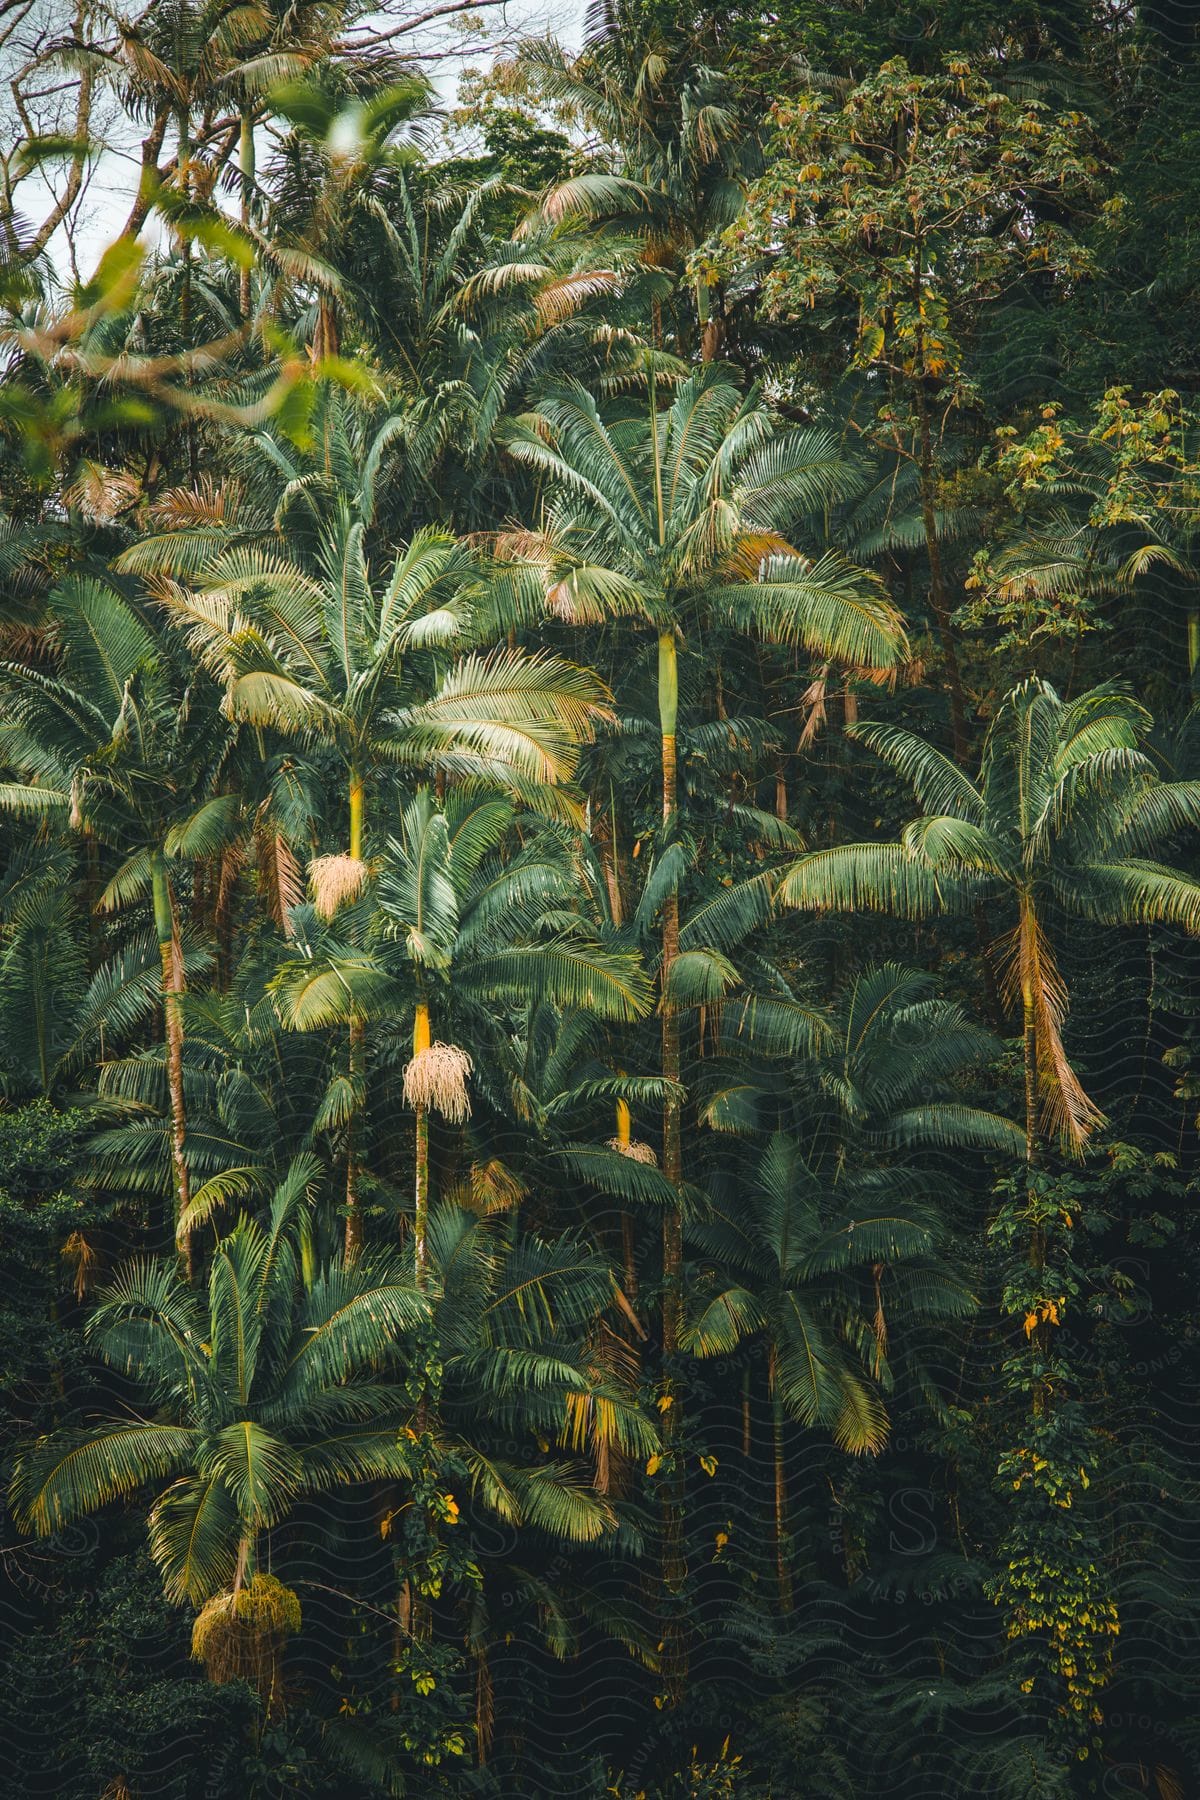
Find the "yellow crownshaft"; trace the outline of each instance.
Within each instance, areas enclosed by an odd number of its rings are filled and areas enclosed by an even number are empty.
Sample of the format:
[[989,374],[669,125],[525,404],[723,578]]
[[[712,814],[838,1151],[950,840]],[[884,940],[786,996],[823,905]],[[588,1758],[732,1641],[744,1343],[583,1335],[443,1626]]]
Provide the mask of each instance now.
[[349,797],[350,819],[350,856],[361,861],[363,852],[364,793],[361,775],[354,771],[350,777]]

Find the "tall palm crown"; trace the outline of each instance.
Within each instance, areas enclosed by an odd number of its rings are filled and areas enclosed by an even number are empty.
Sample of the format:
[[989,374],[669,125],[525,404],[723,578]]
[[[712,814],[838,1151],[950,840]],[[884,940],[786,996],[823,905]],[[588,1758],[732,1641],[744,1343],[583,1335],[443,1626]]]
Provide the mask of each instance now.
[[538,797],[573,773],[577,746],[607,709],[598,680],[557,657],[515,650],[481,651],[502,629],[490,601],[487,568],[466,546],[445,532],[422,530],[388,561],[382,579],[372,568],[368,541],[376,520],[376,493],[391,445],[404,429],[403,416],[389,417],[363,437],[346,402],[321,421],[323,444],[313,461],[294,458],[271,436],[258,439],[259,455],[272,471],[279,495],[272,521],[248,507],[244,529],[224,548],[222,519],[144,541],[121,560],[157,579],[160,598],[199,659],[223,686],[231,716],[336,750],[345,767],[350,813],[350,855],[362,858],[364,782],[389,766],[445,770],[464,780],[504,784]]
[[639,617],[662,634],[716,617],[775,641],[795,643],[853,666],[875,669],[891,667],[903,638],[901,623],[878,582],[830,552],[813,563],[781,535],[799,516],[838,498],[857,478],[833,434],[818,430],[782,430],[757,395],[743,396],[729,380],[706,370],[682,381],[673,400],[660,409],[651,369],[648,405],[631,398],[605,409],[580,385],[564,384],[509,430],[510,452],[551,481],[553,494],[536,548],[546,570],[549,610],[564,618],[590,624],[612,615]]
[[443,1456],[466,1468],[477,1500],[489,1510],[515,1523],[523,1518],[574,1542],[594,1541],[617,1524],[613,1506],[576,1454],[584,1448],[597,1452],[601,1470],[611,1449],[644,1456],[656,1449],[656,1431],[638,1405],[635,1382],[623,1379],[592,1354],[596,1322],[614,1301],[613,1271],[602,1253],[568,1234],[551,1243],[522,1230],[502,1212],[486,1217],[446,1203],[434,1209],[430,1223],[429,1295],[441,1368],[436,1427]]
[[[912,1152],[967,1148],[1012,1154],[1020,1149],[1020,1129],[998,1113],[967,1102],[958,1090],[965,1073],[995,1055],[997,1043],[960,1005],[937,994],[934,975],[889,961],[866,969],[845,983],[828,1011],[813,1012],[812,1041],[801,1055],[777,1054],[748,1067],[742,1060],[721,1076],[705,1102],[702,1117],[714,1129],[743,1136],[777,1126],[794,1136],[811,1166],[828,1165],[838,1181],[853,1170],[885,1171]],[[755,1050],[772,1050],[770,1027],[754,1034]]]
[[[582,49],[575,55],[552,40],[534,40],[520,50],[515,66],[543,96],[604,145],[601,164],[559,182],[541,198],[540,218],[635,242],[648,274],[656,311],[666,285],[684,275],[689,255],[738,217],[746,182],[758,171],[761,150],[751,120],[744,115],[735,84],[721,68],[698,56],[695,37],[659,22],[641,23],[607,0],[588,6]],[[719,353],[724,324],[720,294],[702,274],[691,283],[705,361]]]
[[424,1303],[395,1263],[311,1269],[306,1249],[319,1164],[300,1156],[277,1189],[264,1224],[245,1218],[215,1247],[205,1296],[183,1285],[172,1265],[142,1260],[129,1264],[101,1294],[87,1333],[105,1360],[132,1377],[159,1416],[117,1418],[43,1439],[21,1463],[12,1492],[16,1511],[26,1526],[44,1536],[141,1486],[163,1484],[149,1517],[151,1548],[171,1600],[199,1605],[236,1578],[253,1573],[260,1534],[281,1522],[300,1498],[355,1481],[406,1477],[412,1471],[401,1430],[406,1413],[403,1385],[386,1373],[400,1368],[400,1339],[426,1316]]
[[[691,1330],[696,1353],[712,1354],[773,1321],[779,1344],[791,1348],[784,1408],[798,1418],[829,1423],[854,1450],[872,1447],[865,1423],[881,1430],[883,1414],[835,1353],[831,1323],[842,1317],[855,1355],[864,1354],[875,1376],[887,1374],[887,1311],[903,1316],[954,1314],[967,1306],[965,1291],[945,1262],[953,1186],[940,1151],[972,1149],[1019,1156],[1023,1134],[1009,1119],[964,1101],[957,1091],[964,1075],[995,1052],[996,1042],[954,1003],[937,996],[931,974],[888,963],[866,970],[839,993],[818,1044],[777,1084],[745,1082],[714,1095],[704,1112],[709,1124],[742,1138],[761,1128],[769,1108],[787,1122],[756,1171],[752,1204],[745,1209],[740,1156],[735,1176],[717,1178],[715,1221],[695,1228],[701,1246],[725,1268],[747,1270],[747,1291],[720,1290],[706,1301]],[[771,1273],[751,1279],[749,1272],[765,1255]]]
[[797,1141],[781,1132],[770,1140],[752,1176],[716,1188],[712,1217],[694,1228],[695,1241],[710,1263],[702,1273],[686,1341],[693,1354],[704,1357],[731,1352],[744,1340],[761,1333],[767,1342],[770,1383],[788,1415],[808,1425],[826,1425],[843,1447],[858,1453],[880,1449],[886,1437],[887,1418],[874,1380],[888,1374],[886,1311],[901,1318],[957,1316],[971,1310],[970,1295],[945,1264],[945,1225],[931,1202],[929,1176],[891,1170],[883,1180],[861,1170],[838,1182],[830,1168],[810,1161]]
[[421,789],[403,811],[398,833],[390,839],[376,889],[384,931],[410,966],[416,994],[426,1005],[435,999],[472,1017],[472,1037],[485,1036],[500,1023],[502,1009],[549,1001],[564,1008],[583,1007],[601,1019],[634,1019],[649,1007],[649,988],[634,950],[603,947],[580,903],[580,872],[562,831],[550,827],[513,851],[512,835],[520,814],[507,798],[476,799],[452,793],[440,807],[428,789]]
[[355,279],[344,274],[346,238],[387,199],[388,175],[403,168],[416,155],[412,134],[429,112],[432,94],[428,79],[411,69],[377,59],[361,70],[325,63],[318,77],[277,87],[271,95],[273,109],[288,119],[292,128],[277,158],[273,240],[262,242],[265,259],[277,267],[284,282],[298,279],[303,288],[316,293],[316,312],[310,347],[314,358],[338,354],[346,315],[355,293]]
[[1141,705],[1110,685],[1065,702],[1048,683],[1031,678],[1001,704],[988,733],[978,782],[912,733],[881,723],[855,725],[850,734],[890,762],[911,785],[923,810],[895,843],[846,844],[810,853],[791,866],[779,891],[785,904],[817,910],[872,910],[915,919],[986,904],[992,916],[1007,916],[1008,928],[996,944],[1008,996],[1020,1007],[1025,1033],[1027,1153],[1032,1161],[1040,1127],[1050,1128],[1076,1153],[1102,1119],[1071,1067],[1060,1035],[1069,997],[1054,958],[1047,927],[1062,913],[1114,925],[1161,922],[1200,932],[1200,881],[1150,857],[1155,847],[1200,824],[1200,782],[1160,780],[1143,742],[1153,722]]

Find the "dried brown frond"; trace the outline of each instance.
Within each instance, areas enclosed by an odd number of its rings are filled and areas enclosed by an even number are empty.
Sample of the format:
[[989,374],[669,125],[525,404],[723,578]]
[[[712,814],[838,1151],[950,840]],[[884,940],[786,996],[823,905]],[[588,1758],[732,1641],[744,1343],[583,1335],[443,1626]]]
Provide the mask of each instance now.
[[230,905],[236,886],[237,881],[245,862],[246,848],[244,842],[236,842],[225,847],[220,853],[217,882],[216,907],[218,913],[224,912]]
[[875,1263],[872,1268],[875,1300],[875,1310],[873,1322],[873,1333],[875,1341],[875,1347],[872,1363],[872,1371],[877,1380],[880,1376],[886,1361],[888,1342],[888,1333],[882,1293],[882,1277],[885,1269],[883,1263]]
[[543,562],[552,552],[552,541],[548,533],[534,529],[511,527],[492,533],[475,535],[475,540],[484,548],[489,549],[496,561]]
[[470,1203],[472,1210],[484,1215],[510,1210],[524,1198],[528,1191],[524,1183],[498,1159],[494,1158],[485,1163],[472,1163],[470,1170]]
[[100,1260],[98,1254],[80,1231],[71,1232],[62,1247],[61,1256],[73,1269],[73,1290],[76,1298],[82,1300],[94,1284],[96,1268]]
[[644,1142],[638,1140],[622,1141],[618,1136],[607,1140],[607,1147],[635,1162],[656,1166],[658,1159],[652,1147]]
[[284,839],[276,832],[261,830],[256,837],[255,859],[259,888],[264,897],[270,917],[288,939],[295,935],[290,913],[304,898],[304,879],[298,861]]
[[461,1123],[470,1117],[471,1107],[466,1084],[474,1066],[469,1054],[457,1046],[436,1042],[417,1052],[403,1071],[403,1092],[406,1103],[413,1107],[432,1108],[452,1122]]
[[1025,991],[1032,997],[1036,1059],[1043,1124],[1072,1155],[1081,1156],[1088,1137],[1106,1118],[1086,1094],[1067,1057],[1060,1030],[1068,1012],[1069,995],[1037,917],[1027,906],[1018,925],[998,941],[996,948],[1003,998],[1013,1008],[1023,1012]]
[[355,900],[361,895],[367,876],[367,865],[360,859],[343,853],[313,858],[308,867],[308,882],[315,909],[320,917],[327,922],[331,921],[342,906]]
[[805,751],[814,743],[826,721],[827,711],[829,665],[826,664],[801,697],[800,708],[804,713],[804,722],[799,735],[797,746],[797,753]]
[[603,607],[594,599],[580,593],[576,575],[572,573],[552,585],[546,592],[546,608],[551,615],[567,623],[580,625],[602,623],[607,616]]
[[621,284],[621,277],[616,270],[603,269],[581,272],[562,277],[541,288],[534,297],[534,307],[540,321],[549,325],[560,323],[576,314],[590,299],[610,294],[618,290]]
[[136,503],[141,493],[141,481],[130,471],[113,469],[86,458],[80,465],[74,481],[64,492],[63,499],[67,507],[79,511],[87,521],[98,524],[108,524]]
[[731,549],[722,562],[721,572],[735,579],[745,581],[758,581],[764,563],[776,556],[798,557],[800,553],[785,539],[775,532],[764,530],[756,532],[739,532]]
[[[594,1469],[593,1485],[600,1495],[618,1494],[624,1486],[629,1462],[620,1447],[616,1407],[611,1399],[591,1390],[568,1394],[560,1443],[577,1452],[590,1448]],[[623,1387],[632,1391],[641,1369],[636,1349],[603,1318],[597,1324],[585,1349],[587,1375],[595,1387]]]
[[183,486],[170,489],[157,496],[150,507],[150,520],[160,530],[182,529],[204,524],[229,525],[236,522],[241,496],[240,484],[230,480],[218,481],[207,475],[201,475],[195,488]]

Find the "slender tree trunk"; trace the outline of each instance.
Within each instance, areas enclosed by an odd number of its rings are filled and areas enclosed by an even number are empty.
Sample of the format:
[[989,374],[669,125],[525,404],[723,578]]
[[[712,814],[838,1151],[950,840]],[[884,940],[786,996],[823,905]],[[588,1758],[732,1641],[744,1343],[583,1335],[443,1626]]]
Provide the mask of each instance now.
[[141,174],[138,189],[122,235],[132,239],[138,235],[154,202],[159,180],[159,159],[171,117],[172,107],[168,104],[159,108],[146,138],[141,142]]
[[781,754],[776,757],[775,776],[775,815],[783,823],[787,823],[789,806],[787,784],[787,770],[784,756]]
[[610,796],[610,805],[607,811],[599,810],[596,822],[596,840],[607,891],[612,922],[618,929],[623,923],[623,899],[620,883],[619,852],[617,837],[616,812]]
[[361,1161],[360,1156],[361,1108],[354,1091],[365,1075],[365,1023],[357,1013],[351,1012],[348,1029],[348,1077],[351,1084],[351,1108],[347,1126],[346,1214],[345,1230],[344,1261],[347,1268],[355,1261],[362,1247],[361,1195],[360,1190]]
[[[414,1211],[414,1260],[415,1282],[418,1289],[423,1290],[427,1283],[428,1259],[429,1179],[429,1138],[428,1107],[419,1104],[416,1108]],[[430,1047],[431,1035],[429,1011],[426,1003],[420,1001],[416,1008],[413,1035],[413,1056]]]
[[[1034,941],[1037,925],[1032,903],[1027,897],[1022,899],[1019,926],[1020,938],[1018,949],[1022,998],[1026,1189],[1027,1204],[1032,1205],[1035,1197],[1035,1173],[1038,1149],[1038,1060]],[[1029,1260],[1039,1278],[1045,1269],[1045,1231],[1039,1221],[1031,1225]],[[1032,1390],[1032,1409],[1035,1417],[1043,1412],[1046,1400],[1044,1384],[1038,1380]],[[1040,1320],[1032,1335],[1039,1352],[1045,1350],[1047,1326]]]
[[778,1392],[774,1354],[772,1354],[771,1382],[772,1388],[772,1447],[775,1555],[780,1608],[784,1614],[791,1612],[793,1599],[790,1568],[788,1562],[787,1527],[787,1485],[783,1407]]
[[364,785],[361,773],[356,769],[352,769],[349,781],[349,799],[350,835],[349,854],[357,860],[361,861],[363,857],[364,829]]
[[[182,953],[178,938],[169,881],[162,851],[151,852],[151,876],[154,919],[160,954],[168,1087],[171,1117],[171,1145],[176,1207],[176,1225],[186,1212],[190,1201],[190,1184],[185,1154],[186,1124],[183,1073],[183,1028],[181,1000],[184,984]],[[190,1232],[184,1240],[183,1253],[189,1282],[195,1275],[193,1246]]]
[[[625,1293],[631,1305],[636,1304],[638,1289],[634,1226],[632,1218],[628,1211],[623,1209],[620,1214],[624,1284]],[[632,1120],[629,1105],[620,1099],[616,1105],[616,1139],[619,1150],[627,1151],[632,1141]]]
[[[663,1583],[669,1595],[678,1594],[685,1577],[683,1534],[683,1472],[680,1466],[682,1416],[676,1376],[682,1321],[682,1232],[679,1205],[672,1205],[664,1214],[662,1319],[664,1480],[663,1485]],[[658,690],[660,717],[664,841],[670,837],[677,815],[676,733],[678,694],[676,645],[673,631],[664,631],[659,638]],[[679,946],[679,900],[673,889],[663,904],[661,975],[662,1019],[662,1077],[676,1089],[680,1080],[680,1036],[678,1016],[669,1001],[670,975]],[[680,1100],[673,1090],[663,1103],[663,1171],[672,1188],[679,1190],[682,1176]],[[664,1668],[668,1694],[677,1698],[686,1674],[686,1654],[679,1620],[672,1617],[667,1620]]]
[[[243,106],[241,113],[239,150],[241,199],[241,225],[248,231],[251,221],[252,199],[256,173],[253,110],[248,104]],[[251,317],[252,301],[251,268],[247,266],[240,270],[239,294],[241,317],[247,323]]]
[[[361,1107],[354,1091],[366,1078],[366,1044],[365,1021],[352,1009],[348,1029],[348,1075],[351,1085],[351,1110],[347,1126],[346,1212],[344,1260],[347,1267],[356,1260],[362,1245],[362,1227],[360,1197],[360,1163]],[[363,781],[357,770],[352,770],[349,783],[350,855],[357,860],[362,860],[364,800]]]

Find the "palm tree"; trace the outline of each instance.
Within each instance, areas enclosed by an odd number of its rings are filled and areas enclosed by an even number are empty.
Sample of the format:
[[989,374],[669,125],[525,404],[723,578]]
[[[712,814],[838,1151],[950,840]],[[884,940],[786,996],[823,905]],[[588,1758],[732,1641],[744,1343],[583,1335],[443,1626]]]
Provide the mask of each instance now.
[[276,1190],[263,1225],[245,1216],[214,1250],[205,1296],[183,1283],[169,1262],[140,1260],[129,1263],[101,1293],[86,1332],[104,1360],[136,1382],[153,1416],[132,1414],[45,1437],[18,1462],[12,1485],[13,1510],[24,1527],[45,1537],[116,1499],[152,1487],[158,1490],[147,1515],[151,1550],[171,1602],[201,1607],[193,1643],[217,1679],[254,1673],[269,1702],[275,1687],[277,1639],[299,1622],[294,1599],[260,1571],[260,1541],[287,1518],[300,1499],[355,1483],[407,1477],[413,1468],[403,1428],[408,1410],[400,1368],[401,1340],[427,1317],[427,1307],[395,1260],[313,1268],[308,1251],[315,1189],[322,1171],[313,1157],[298,1157]]
[[527,230],[519,241],[496,243],[485,229],[486,212],[500,185],[492,181],[465,191],[443,185],[435,165],[408,171],[397,165],[371,200],[344,260],[354,257],[357,305],[371,317],[373,336],[404,397],[405,426],[394,444],[396,472],[391,495],[416,522],[441,524],[472,533],[492,530],[498,518],[518,516],[525,501],[512,465],[502,457],[496,428],[502,415],[527,405],[531,390],[554,372],[612,377],[619,365],[637,355],[635,337],[612,330],[614,309],[630,280],[625,261],[606,246],[550,226]]
[[[261,242],[264,259],[278,268],[284,279],[295,278],[316,292],[316,322],[309,345],[314,361],[339,354],[347,300],[354,287],[354,274],[345,272],[344,251],[354,229],[387,199],[388,177],[414,159],[413,131],[431,110],[432,90],[426,77],[411,68],[391,67],[382,62],[360,68],[325,63],[319,77],[281,85],[270,95],[273,109],[288,119],[292,129],[281,150],[275,172],[272,230]],[[408,142],[395,141],[407,132]]]
[[[327,919],[362,893],[367,880],[366,794],[398,769],[437,771],[441,778],[514,790],[535,804],[562,810],[558,788],[574,771],[578,745],[608,713],[605,692],[595,677],[555,656],[506,648],[481,654],[472,608],[488,613],[486,570],[468,547],[443,531],[420,531],[393,560],[386,582],[372,581],[366,535],[374,522],[377,479],[397,424],[390,420],[377,431],[360,466],[351,460],[354,445],[333,419],[325,444],[329,469],[294,473],[283,497],[306,516],[313,552],[303,557],[304,542],[263,542],[252,521],[249,539],[210,554],[216,533],[206,526],[192,545],[186,532],[149,540],[121,560],[144,570],[193,653],[224,689],[227,709],[236,720],[331,750],[343,768],[348,815],[348,849],[313,860],[308,871],[317,906]],[[353,1114],[347,1121],[347,1250],[354,1255],[358,1241],[358,1165]],[[364,1086],[365,1017],[352,1006],[346,1018],[351,1095]],[[188,569],[189,587],[160,572]]]
[[780,1132],[771,1138],[749,1180],[743,1170],[727,1182],[715,1182],[711,1218],[694,1226],[692,1236],[710,1264],[701,1274],[695,1318],[685,1327],[683,1346],[699,1358],[732,1353],[746,1339],[763,1338],[772,1414],[776,1567],[782,1605],[789,1607],[785,1418],[828,1427],[839,1445],[857,1454],[879,1451],[886,1439],[887,1419],[875,1385],[889,1376],[881,1282],[888,1270],[892,1318],[962,1316],[973,1302],[939,1257],[946,1230],[929,1198],[929,1174],[903,1170],[839,1169],[836,1163],[809,1158],[794,1138]]
[[554,1459],[550,1444],[569,1453],[601,1445],[644,1456],[657,1448],[657,1432],[639,1407],[635,1389],[596,1365],[591,1346],[595,1323],[614,1304],[614,1274],[608,1259],[575,1234],[561,1234],[552,1241],[522,1231],[504,1211],[484,1215],[448,1202],[432,1208],[429,1224],[427,1277],[440,1368],[435,1429],[443,1454],[466,1467],[473,1492],[488,1510],[515,1524],[524,1520],[572,1542],[596,1542],[618,1522],[613,1504],[579,1463]]
[[[661,914],[662,1077],[670,1086],[663,1116],[663,1173],[677,1191],[682,1180],[680,1035],[674,972],[680,950],[677,742],[679,701],[678,638],[722,625],[775,642],[797,644],[860,669],[890,668],[904,639],[900,621],[876,581],[830,553],[814,565],[779,534],[780,525],[837,494],[849,475],[835,442],[822,432],[780,431],[766,408],[707,370],[683,382],[674,401],[659,410],[654,361],[649,361],[647,407],[623,403],[608,413],[578,384],[559,389],[510,432],[510,449],[551,484],[552,497],[542,526],[528,552],[553,614],[583,624],[623,615],[657,636],[663,853],[653,905]],[[663,1353],[668,1371],[674,1366],[681,1323],[681,1235],[678,1209],[669,1209],[664,1221]],[[677,1518],[668,1529],[669,1584],[682,1579]],[[677,1409],[668,1404],[668,1439],[678,1427]]]
[[[1148,855],[1163,842],[1200,825],[1200,781],[1162,781],[1142,744],[1153,723],[1142,706],[1113,686],[1100,686],[1068,703],[1041,679],[1028,679],[1005,698],[988,731],[978,783],[917,736],[879,722],[854,726],[850,734],[884,758],[910,783],[923,812],[906,827],[898,842],[849,844],[811,852],[794,863],[779,888],[782,903],[811,910],[872,910],[914,920],[983,905],[988,916],[1009,921],[995,945],[1005,996],[1021,1017],[1024,1077],[1024,1153],[1029,1188],[1043,1143],[1055,1136],[1070,1154],[1082,1155],[1089,1137],[1104,1120],[1071,1065],[1061,1034],[1070,999],[1054,955],[1051,930],[1065,916],[1118,926],[1166,922],[1200,933],[1200,881]],[[1030,1254],[1036,1274],[1045,1266],[1044,1233],[1034,1220]],[[1040,1332],[1049,1313],[1039,1302]]]
[[48,623],[57,654],[51,671],[13,662],[0,666],[0,685],[8,713],[2,754],[24,780],[0,788],[0,805],[13,811],[56,816],[91,843],[113,847],[123,859],[96,902],[102,911],[149,899],[159,951],[172,1131],[172,1159],[177,1218],[186,1214],[189,1198],[183,1070],[184,961],[169,863],[218,855],[239,830],[241,805],[236,793],[224,791],[223,774],[237,733],[214,705],[215,693],[175,658],[170,638],[153,630],[144,613],[113,585],[81,576],[62,583],[48,601]]
[[[514,65],[551,104],[566,111],[590,137],[605,146],[592,165],[554,185],[538,203],[541,220],[595,232],[603,239],[631,239],[638,247],[649,284],[658,339],[663,277],[692,295],[702,360],[713,361],[724,348],[726,318],[722,290],[703,273],[688,275],[688,258],[737,219],[747,181],[760,169],[761,144],[732,78],[698,49],[694,31],[665,28],[660,17],[646,24],[610,0],[594,0],[587,11],[582,49],[574,54],[552,40],[534,40],[521,48]],[[690,345],[687,325],[677,333],[681,355]]]
[[405,1094],[416,1113],[414,1256],[418,1286],[425,1282],[429,1199],[429,1114],[431,1107],[450,1120],[464,1120],[471,1113],[466,1084],[472,1061],[456,1044],[432,1041],[431,1005],[464,1018],[476,1043],[502,1030],[503,1019],[531,1004],[582,1010],[595,1019],[629,1021],[646,1014],[651,990],[634,951],[614,949],[599,942],[578,910],[579,876],[564,840],[549,829],[507,858],[500,853],[518,818],[511,801],[451,795],[443,809],[424,788],[404,810],[378,880],[377,897],[387,936],[401,947],[413,975],[412,1059],[404,1071]]
[[[134,238],[154,203],[173,224],[182,250],[177,321],[185,350],[192,347],[195,282],[192,239],[222,224],[212,199],[225,168],[238,157],[242,231],[249,235],[256,188],[255,126],[263,119],[267,90],[299,77],[330,50],[341,9],[329,0],[302,0],[298,6],[277,0],[171,0],[146,9],[137,20],[118,19],[113,55],[100,61],[100,68],[119,89],[127,111],[150,126],[143,144],[143,177],[125,230]],[[238,298],[243,322],[251,316],[251,268],[241,267]],[[188,441],[193,482],[199,475],[199,454],[194,426],[189,422]],[[175,155],[163,168],[158,162],[173,131]]]
[[255,516],[226,549],[212,527],[148,539],[118,559],[122,568],[144,572],[198,661],[221,683],[232,718],[334,751],[344,770],[350,860],[361,867],[329,870],[356,893],[364,857],[366,790],[392,768],[435,769],[460,779],[506,786],[553,805],[547,792],[573,775],[578,745],[608,713],[606,695],[596,678],[554,656],[483,648],[495,626],[486,567],[467,545],[441,530],[420,530],[390,562],[386,580],[372,579],[367,536],[376,523],[376,493],[391,442],[403,428],[403,416],[389,417],[360,447],[343,416],[329,421],[324,443],[325,468],[291,464],[273,439],[263,436],[256,447],[278,475],[282,492],[272,529]]
[[995,944],[1009,998],[1020,1006],[1024,1054],[1026,1160],[1033,1165],[1045,1129],[1077,1155],[1102,1119],[1071,1067],[1060,1035],[1069,999],[1054,957],[1048,926],[1063,913],[1110,925],[1165,923],[1200,932],[1200,881],[1147,855],[1163,841],[1200,824],[1200,781],[1162,781],[1142,744],[1153,724],[1145,709],[1115,686],[1100,686],[1067,703],[1044,681],[1030,678],[1004,699],[988,731],[978,783],[912,733],[885,724],[863,723],[848,732],[890,763],[909,782],[925,811],[907,826],[898,842],[842,845],[806,854],[792,865],[779,888],[783,904],[814,910],[873,910],[912,920],[973,908],[981,899],[995,915],[1003,907],[1011,924]]
[[877,1387],[893,1384],[889,1323],[959,1316],[974,1304],[949,1262],[955,1188],[944,1171],[944,1152],[974,1149],[1010,1157],[1021,1153],[1020,1127],[961,1098],[962,1077],[994,1052],[996,1043],[955,1004],[937,996],[932,975],[886,963],[855,976],[838,996],[809,1056],[758,1072],[740,1068],[735,1083],[716,1088],[702,1115],[716,1128],[755,1142],[771,1115],[782,1122],[755,1170],[747,1206],[741,1160],[716,1180],[713,1220],[697,1223],[692,1236],[715,1265],[704,1274],[686,1340],[696,1356],[728,1353],[747,1338],[764,1337],[772,1408],[776,1552],[781,1597],[787,1602],[785,1418],[832,1427],[836,1441],[855,1454],[879,1449],[888,1429]]

